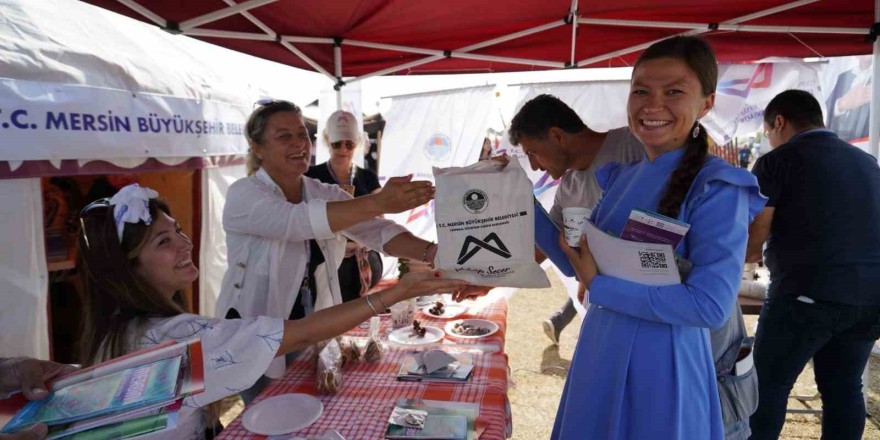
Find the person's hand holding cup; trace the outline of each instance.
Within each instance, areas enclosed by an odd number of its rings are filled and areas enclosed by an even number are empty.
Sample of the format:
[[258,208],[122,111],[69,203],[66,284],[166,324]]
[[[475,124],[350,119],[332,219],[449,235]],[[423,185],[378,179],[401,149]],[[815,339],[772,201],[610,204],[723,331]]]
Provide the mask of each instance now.
[[578,248],[580,236],[585,232],[587,223],[591,215],[591,209],[580,207],[568,207],[562,209],[563,221],[565,240],[568,245],[573,248]]

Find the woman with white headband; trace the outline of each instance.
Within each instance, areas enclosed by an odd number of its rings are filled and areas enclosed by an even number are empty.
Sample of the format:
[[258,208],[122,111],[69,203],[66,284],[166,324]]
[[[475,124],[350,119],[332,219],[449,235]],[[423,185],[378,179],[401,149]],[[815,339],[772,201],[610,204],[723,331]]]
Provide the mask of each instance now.
[[[360,130],[354,115],[344,110],[338,110],[329,117],[324,130],[324,143],[329,146],[330,156],[328,161],[309,168],[305,175],[331,185],[337,185],[356,198],[378,192],[381,188],[378,177],[374,172],[357,166],[353,160],[356,154],[360,154],[367,140]],[[350,240],[346,243],[345,256],[338,270],[341,297],[343,301],[355,300],[378,282],[382,274],[382,261],[378,252],[369,249],[355,241]]]
[[123,188],[110,199],[101,199],[85,207],[80,215],[82,230],[79,240],[78,265],[84,284],[83,300],[84,316],[80,344],[80,361],[87,366],[170,340],[181,341],[199,337],[202,343],[205,371],[205,392],[186,399],[180,412],[176,430],[160,435],[164,439],[203,439],[207,430],[216,426],[216,414],[209,414],[208,405],[252,386],[268,367],[273,358],[302,349],[345,332],[396,302],[420,295],[464,288],[465,282],[443,279],[430,272],[407,275],[394,287],[351,302],[330,307],[298,320],[287,320],[262,316],[242,319],[217,319],[186,313],[180,292],[198,277],[200,271],[193,265],[192,243],[172,217],[167,205],[158,198],[155,191],[134,184]]

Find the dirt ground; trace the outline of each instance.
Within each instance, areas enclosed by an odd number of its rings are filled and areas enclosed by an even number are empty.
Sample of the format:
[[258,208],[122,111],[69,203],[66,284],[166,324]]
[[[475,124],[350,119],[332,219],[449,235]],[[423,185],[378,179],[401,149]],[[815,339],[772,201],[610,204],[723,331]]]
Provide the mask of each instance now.
[[[552,284],[552,288],[537,290],[521,290],[510,301],[506,349],[509,356],[512,383],[509,395],[512,408],[515,440],[548,439],[550,435],[558,403],[572,356],[581,322],[579,317],[562,333],[559,347],[552,346],[541,330],[541,321],[565,302],[566,294],[561,283],[552,272],[548,271]],[[870,377],[868,385],[868,409],[872,417],[867,418],[864,439],[880,440],[880,358],[872,356],[870,363]],[[788,414],[781,439],[790,440],[819,439],[821,433],[820,416],[808,414]],[[799,395],[813,395],[816,391],[812,370],[809,365],[799,378],[794,392]],[[821,409],[821,402],[817,400],[803,404],[790,398],[789,409]],[[753,335],[757,317],[746,316],[747,327]]]
[[[552,284],[552,288],[536,290],[520,290],[510,301],[506,344],[511,374],[511,385],[509,393],[513,416],[514,440],[526,440],[549,439],[559,399],[570,364],[581,322],[579,317],[562,333],[559,347],[552,345],[543,333],[540,322],[563,304],[567,296],[561,283],[552,271],[548,271]],[[867,389],[869,417],[866,421],[864,439],[880,440],[880,358],[872,357],[870,363],[870,377]],[[819,439],[821,431],[820,416],[811,414],[788,414],[781,439],[789,440]],[[808,366],[799,379],[795,391],[799,395],[813,395],[816,391],[812,375],[812,369]],[[226,410],[220,420],[226,425],[242,411],[241,401],[237,397],[225,400]],[[803,403],[789,399],[789,409],[821,409],[821,402],[816,400]],[[746,322],[750,332],[754,333],[756,317],[747,315]]]

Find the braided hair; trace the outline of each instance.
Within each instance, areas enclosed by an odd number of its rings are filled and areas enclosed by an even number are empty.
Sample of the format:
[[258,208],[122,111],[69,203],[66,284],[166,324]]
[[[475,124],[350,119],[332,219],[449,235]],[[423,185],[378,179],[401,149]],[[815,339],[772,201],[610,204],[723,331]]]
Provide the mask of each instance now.
[[[713,50],[702,38],[689,36],[676,36],[653,44],[643,52],[635,64],[636,69],[644,61],[663,58],[672,58],[682,61],[696,76],[700,82],[702,95],[708,96],[715,92],[718,74],[717,62]],[[691,133],[698,131],[697,136],[688,135],[684,146],[685,152],[681,161],[670,177],[658,207],[658,213],[676,219],[680,213],[681,206],[696,176],[702,168],[708,156],[708,139],[705,128],[696,120]]]

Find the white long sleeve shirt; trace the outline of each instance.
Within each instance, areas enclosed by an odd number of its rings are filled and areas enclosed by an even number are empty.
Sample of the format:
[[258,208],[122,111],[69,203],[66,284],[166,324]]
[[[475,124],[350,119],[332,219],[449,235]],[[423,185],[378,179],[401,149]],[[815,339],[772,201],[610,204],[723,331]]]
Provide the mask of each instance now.
[[208,422],[207,405],[251,387],[268,367],[280,345],[284,329],[282,320],[264,317],[227,320],[211,318],[190,314],[183,314],[167,318],[149,318],[132,324],[129,343],[129,351],[139,350],[171,340],[179,342],[199,337],[202,345],[205,385],[205,392],[185,398],[179,413],[176,426],[172,431],[143,435],[138,440],[199,440],[204,438]]
[[[315,239],[326,261],[315,270],[316,297],[315,310],[342,303],[337,274],[344,255],[346,236],[380,252],[386,243],[406,229],[393,222],[379,218],[369,219],[336,234],[331,231],[325,202],[351,199],[350,195],[335,185],[331,185],[303,176],[303,202],[296,204],[288,202],[281,189],[264,170],[260,169],[255,175],[240,179],[229,188],[223,214],[223,226],[226,233],[228,269],[224,276],[216,309],[217,316],[223,318],[230,308],[235,308],[243,317],[264,316],[287,319],[297,299],[302,282],[308,268],[309,240]],[[278,357],[266,373],[270,377],[280,377],[284,370],[283,357]]]

